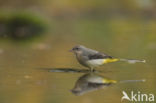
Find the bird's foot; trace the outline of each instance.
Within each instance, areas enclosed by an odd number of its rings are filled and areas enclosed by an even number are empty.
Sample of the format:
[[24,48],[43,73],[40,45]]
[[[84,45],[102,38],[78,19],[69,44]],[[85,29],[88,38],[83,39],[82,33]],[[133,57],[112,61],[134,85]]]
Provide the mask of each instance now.
[[90,72],[96,72],[96,70],[92,68],[91,70],[90,68]]

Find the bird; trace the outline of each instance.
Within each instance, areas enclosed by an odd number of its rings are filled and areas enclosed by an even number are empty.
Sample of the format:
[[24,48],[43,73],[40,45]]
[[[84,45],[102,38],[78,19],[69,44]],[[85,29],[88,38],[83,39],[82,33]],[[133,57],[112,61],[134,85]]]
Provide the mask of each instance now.
[[144,64],[145,60],[141,60],[129,59],[124,59],[116,58],[107,54],[91,49],[86,47],[82,45],[77,45],[73,47],[70,51],[74,53],[78,62],[82,65],[89,68],[92,71],[94,71],[95,68],[101,66],[101,65],[113,62],[122,61],[126,61],[130,63],[141,62],[143,62]]

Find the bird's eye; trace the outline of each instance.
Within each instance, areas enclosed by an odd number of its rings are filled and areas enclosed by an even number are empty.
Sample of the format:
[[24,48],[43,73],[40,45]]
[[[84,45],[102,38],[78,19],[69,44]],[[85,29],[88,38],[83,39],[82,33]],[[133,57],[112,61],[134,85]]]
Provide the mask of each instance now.
[[79,50],[79,48],[74,48],[74,50]]

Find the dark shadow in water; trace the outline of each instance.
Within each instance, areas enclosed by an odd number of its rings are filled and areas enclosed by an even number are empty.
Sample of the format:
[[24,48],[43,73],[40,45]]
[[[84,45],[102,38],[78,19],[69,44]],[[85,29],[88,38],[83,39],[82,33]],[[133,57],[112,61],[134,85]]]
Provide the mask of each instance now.
[[[91,71],[88,69],[84,69],[70,68],[41,68],[41,70],[45,70],[49,72],[57,72],[60,73],[58,72],[67,73],[90,73]],[[92,72],[97,73],[108,73],[113,71],[105,71],[96,70],[92,71]]]
[[52,68],[54,69],[49,69],[49,72],[61,72],[74,73],[86,73],[90,72],[90,71],[86,69],[82,69],[70,68]]

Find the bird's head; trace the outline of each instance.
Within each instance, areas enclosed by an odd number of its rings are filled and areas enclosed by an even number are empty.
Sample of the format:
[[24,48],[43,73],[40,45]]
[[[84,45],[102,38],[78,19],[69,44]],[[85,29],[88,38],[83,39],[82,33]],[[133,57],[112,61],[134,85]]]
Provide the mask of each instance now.
[[81,45],[76,45],[78,46],[74,46],[70,51],[76,54],[78,54],[82,53],[85,48],[85,47]]

